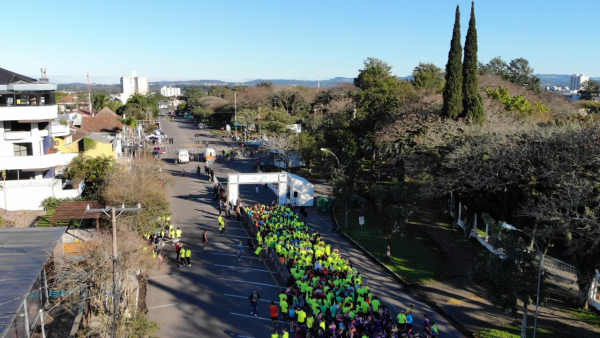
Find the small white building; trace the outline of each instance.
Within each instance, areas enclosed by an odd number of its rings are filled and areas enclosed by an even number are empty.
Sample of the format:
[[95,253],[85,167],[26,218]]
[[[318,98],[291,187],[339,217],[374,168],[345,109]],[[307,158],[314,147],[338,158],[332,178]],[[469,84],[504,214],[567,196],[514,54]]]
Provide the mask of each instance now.
[[121,101],[125,104],[131,95],[138,93],[142,95],[148,95],[149,91],[148,77],[138,77],[136,71],[132,71],[130,76],[125,76],[120,78],[122,90],[121,95]]
[[57,168],[66,167],[77,154],[62,154],[54,145],[53,137],[70,135],[69,125],[62,125],[57,121],[58,112],[57,103],[55,99],[56,85],[28,77],[0,68],[0,180],[3,172],[6,177],[6,182],[0,181],[0,208],[11,210],[39,210],[41,202],[48,197],[62,198],[80,196],[81,188],[67,189],[67,183],[56,176]]
[[575,74],[571,76],[570,85],[570,89],[576,91],[581,89],[581,86],[584,82],[589,81],[589,77],[584,74]]
[[160,91],[161,95],[168,97],[177,97],[181,95],[181,89],[176,87],[168,86],[170,87],[164,86],[163,86]]

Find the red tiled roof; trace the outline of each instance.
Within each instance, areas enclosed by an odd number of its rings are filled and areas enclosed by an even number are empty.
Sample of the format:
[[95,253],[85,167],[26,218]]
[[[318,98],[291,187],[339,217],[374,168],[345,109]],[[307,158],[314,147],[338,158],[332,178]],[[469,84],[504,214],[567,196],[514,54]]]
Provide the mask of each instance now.
[[75,101],[73,97],[69,95],[68,95],[64,97],[60,100],[59,99],[59,103],[75,103]]
[[123,129],[123,124],[119,121],[120,117],[114,117],[82,116],[81,129],[89,132],[104,133],[120,133]]
[[107,107],[104,107],[104,108],[94,116],[99,117],[116,117],[117,115],[117,114]]
[[70,128],[75,130],[76,131],[75,134],[72,135],[72,143],[76,142],[86,136],[90,134],[90,132],[74,126],[71,126]]

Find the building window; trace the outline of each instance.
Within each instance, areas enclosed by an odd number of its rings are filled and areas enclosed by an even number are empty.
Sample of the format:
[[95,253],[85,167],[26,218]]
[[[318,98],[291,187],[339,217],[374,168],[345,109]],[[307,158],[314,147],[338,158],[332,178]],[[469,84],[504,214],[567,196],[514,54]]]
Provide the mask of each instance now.
[[31,123],[21,123],[17,121],[4,121],[4,127],[5,131],[31,131]]
[[13,144],[14,150],[14,156],[31,156],[33,155],[32,150],[32,143],[15,143]]

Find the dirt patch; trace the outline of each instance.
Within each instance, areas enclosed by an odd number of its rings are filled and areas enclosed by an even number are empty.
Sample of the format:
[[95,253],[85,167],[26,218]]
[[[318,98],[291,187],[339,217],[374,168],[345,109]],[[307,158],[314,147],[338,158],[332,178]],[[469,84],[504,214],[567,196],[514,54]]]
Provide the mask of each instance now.
[[28,227],[33,226],[36,220],[40,217],[46,215],[46,211],[36,211],[38,210],[30,211],[8,211],[0,208],[0,216],[5,222],[4,226],[9,227]]

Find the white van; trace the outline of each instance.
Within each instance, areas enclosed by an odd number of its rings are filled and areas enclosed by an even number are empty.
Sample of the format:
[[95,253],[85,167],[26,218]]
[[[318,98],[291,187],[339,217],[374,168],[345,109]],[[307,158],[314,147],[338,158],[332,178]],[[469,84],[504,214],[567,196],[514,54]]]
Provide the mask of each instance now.
[[189,163],[189,154],[188,150],[184,149],[182,149],[178,151],[178,163]]

